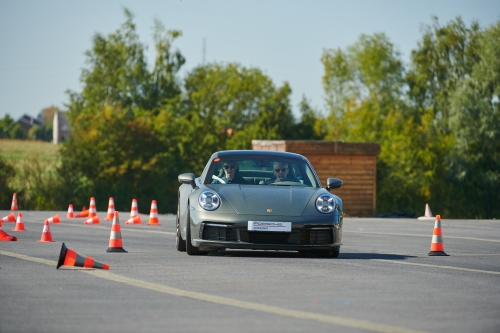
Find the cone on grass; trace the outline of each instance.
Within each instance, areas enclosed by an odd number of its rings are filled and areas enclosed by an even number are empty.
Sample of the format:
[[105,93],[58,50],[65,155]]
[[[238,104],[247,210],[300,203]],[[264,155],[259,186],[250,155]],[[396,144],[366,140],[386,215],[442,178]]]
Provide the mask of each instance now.
[[75,215],[76,218],[87,217],[88,217],[89,213],[89,210],[82,210],[81,212]]
[[17,237],[11,235],[7,233],[2,230],[0,230],[0,241],[17,241]]
[[42,233],[41,239],[37,242],[53,242],[53,241],[50,229],[50,225],[47,219],[44,222],[44,227]]
[[100,220],[98,215],[91,217],[86,220],[85,220],[84,224],[100,224]]
[[60,218],[58,214],[57,214],[53,216],[46,220],[50,223],[52,223],[56,224],[60,223]]
[[158,211],[157,207],[156,200],[152,200],[152,202],[150,212],[149,225],[159,225],[161,224],[158,219]]
[[109,248],[105,251],[110,252],[127,252],[124,248],[123,250],[121,231],[119,220],[119,216],[118,211],[115,211],[112,225],[111,230],[109,244]]
[[131,210],[130,214],[130,218],[134,218],[132,217],[138,216],[138,204],[136,199],[133,199],[132,202]]
[[67,218],[75,218],[74,210],[73,209],[73,205],[71,204],[70,203],[68,207]]
[[88,217],[93,217],[97,215],[95,200],[94,196],[93,198],[92,196],[90,200],[89,212]]
[[115,210],[114,201],[113,197],[110,197],[109,200],[108,206],[107,215],[105,219],[106,220],[114,220],[114,214]]
[[138,216],[135,216],[126,221],[125,224],[142,224],[142,221],[140,215],[136,215]]
[[14,191],[11,205],[11,210],[14,211],[18,210],[17,200],[17,196],[15,192]]
[[431,244],[430,251],[427,256],[448,256],[444,251],[444,245],[442,237],[441,220],[440,215],[437,215],[435,220],[435,224]]
[[11,212],[10,214],[6,216],[1,219],[2,222],[16,222],[16,218],[14,214],[14,213]]
[[13,230],[14,231],[26,231],[24,224],[23,218],[22,217],[22,213],[20,212],[19,211],[15,227]]
[[426,203],[425,211],[424,216],[418,217],[418,220],[434,220],[435,218],[432,213],[431,211],[428,203]]
[[60,255],[57,265],[57,269],[64,265],[67,266],[71,266],[89,268],[96,268],[100,269],[109,270],[109,265],[99,262],[94,259],[90,257],[81,255],[65,246],[64,241],[61,248]]

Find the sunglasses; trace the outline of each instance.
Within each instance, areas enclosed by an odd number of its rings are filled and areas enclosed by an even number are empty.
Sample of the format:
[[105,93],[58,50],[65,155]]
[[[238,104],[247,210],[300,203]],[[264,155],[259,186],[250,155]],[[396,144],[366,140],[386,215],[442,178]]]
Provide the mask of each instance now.
[[280,169],[275,169],[274,171],[277,173],[281,172],[285,172],[288,168],[282,168]]
[[232,165],[231,166],[227,165],[224,165],[223,168],[227,170],[230,169],[236,169],[236,166]]

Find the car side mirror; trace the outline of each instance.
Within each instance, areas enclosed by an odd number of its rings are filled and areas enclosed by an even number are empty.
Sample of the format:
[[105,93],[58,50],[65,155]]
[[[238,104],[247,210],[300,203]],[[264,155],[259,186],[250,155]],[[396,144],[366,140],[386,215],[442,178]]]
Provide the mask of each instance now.
[[183,173],[185,174],[181,174],[178,176],[178,180],[180,183],[187,184],[191,185],[193,189],[196,187],[195,181],[195,177],[193,173]]
[[329,191],[333,189],[339,188],[342,186],[343,182],[341,179],[335,178],[327,178],[327,184],[326,189]]

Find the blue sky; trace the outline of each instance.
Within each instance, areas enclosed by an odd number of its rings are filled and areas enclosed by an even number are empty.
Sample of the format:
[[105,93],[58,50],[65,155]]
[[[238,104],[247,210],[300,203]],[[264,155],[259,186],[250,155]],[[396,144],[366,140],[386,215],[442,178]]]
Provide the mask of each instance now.
[[430,24],[433,14],[444,24],[460,15],[467,24],[476,19],[483,28],[500,20],[500,1],[486,0],[463,1],[435,0],[406,1],[402,0],[325,1],[279,0],[164,0],[160,1],[144,0],[87,0],[83,1],[53,0],[0,0],[0,119],[9,114],[16,119],[25,114],[36,116],[43,108],[53,105],[63,108],[68,99],[65,90],[81,91],[79,77],[85,62],[84,52],[91,48],[93,36],[97,33],[106,35],[115,31],[125,20],[122,7],[130,9],[134,14],[138,33],[142,42],[149,46],[146,55],[149,61],[154,59],[154,45],[152,39],[152,23],[156,17],[169,29],[181,30],[184,35],[173,44],[186,58],[186,64],[181,70],[181,78],[203,61],[203,41],[205,40],[205,62],[235,62],[247,67],[258,67],[278,85],[288,81],[292,89],[292,107],[298,116],[298,104],[304,94],[317,109],[324,109],[321,80],[323,70],[320,59],[325,48],[344,48],[355,43],[360,35],[384,32],[400,51],[405,62],[421,37],[421,29],[424,24]]

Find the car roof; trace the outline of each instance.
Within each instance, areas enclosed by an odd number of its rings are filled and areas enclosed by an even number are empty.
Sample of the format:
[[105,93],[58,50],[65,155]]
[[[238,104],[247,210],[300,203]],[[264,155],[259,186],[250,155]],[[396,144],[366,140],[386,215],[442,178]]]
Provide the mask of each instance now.
[[299,154],[288,152],[275,151],[263,150],[227,150],[225,151],[220,151],[216,152],[212,155],[211,159],[218,157],[222,158],[227,157],[238,157],[255,156],[259,156],[277,158],[286,158],[299,159],[304,161],[308,161],[305,157]]

